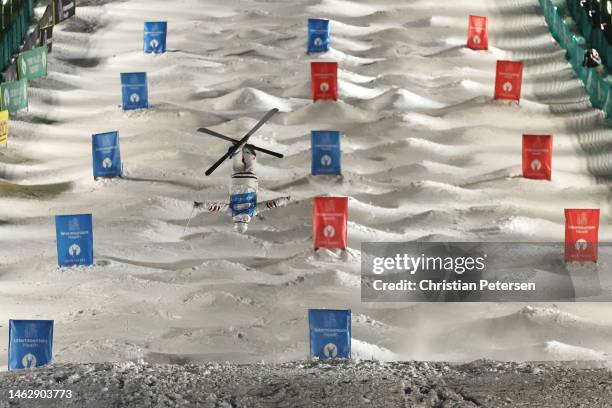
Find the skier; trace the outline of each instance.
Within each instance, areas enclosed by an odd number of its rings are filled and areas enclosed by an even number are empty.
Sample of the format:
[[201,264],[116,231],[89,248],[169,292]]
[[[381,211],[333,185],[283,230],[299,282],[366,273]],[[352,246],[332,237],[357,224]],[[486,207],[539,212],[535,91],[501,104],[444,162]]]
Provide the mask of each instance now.
[[194,208],[206,211],[213,214],[217,214],[226,212],[232,217],[236,231],[243,233],[247,231],[250,222],[254,216],[262,212],[275,208],[284,206],[290,201],[290,197],[282,197],[257,203],[258,179],[256,175],[253,171],[256,158],[255,150],[246,145],[242,151],[241,155],[235,155],[232,162],[233,172],[231,177],[230,196],[229,204],[221,202],[194,202]]
[[205,174],[210,175],[226,158],[231,158],[233,173],[231,177],[230,196],[229,203],[217,202],[194,202],[194,209],[206,211],[213,214],[226,213],[230,215],[234,223],[234,227],[238,232],[243,233],[247,231],[250,222],[254,216],[264,211],[284,206],[290,201],[290,197],[282,197],[257,203],[258,180],[254,170],[256,158],[256,150],[282,159],[282,154],[249,144],[247,139],[279,110],[271,109],[242,140],[236,140],[206,128],[200,128],[199,131],[218,138],[231,142],[233,145],[224,156],[215,163]]

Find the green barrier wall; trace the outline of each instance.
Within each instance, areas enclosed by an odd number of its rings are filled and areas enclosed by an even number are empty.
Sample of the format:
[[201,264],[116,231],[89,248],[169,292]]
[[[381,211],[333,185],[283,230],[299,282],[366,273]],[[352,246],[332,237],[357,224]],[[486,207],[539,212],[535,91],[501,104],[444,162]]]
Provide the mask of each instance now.
[[26,37],[29,25],[32,20],[35,0],[10,0],[1,6],[1,13],[0,50],[0,71],[4,71],[9,67],[12,58],[19,50],[21,44]]
[[[576,74],[584,84],[593,106],[606,112],[608,118],[612,118],[612,97],[609,93],[612,89],[612,78],[608,75],[600,76],[595,69],[582,67],[582,63],[587,47],[599,49],[603,61],[607,64],[612,62],[612,49],[609,45],[602,31],[592,27],[589,18],[584,9],[572,0],[539,0],[545,19],[554,38],[567,52],[567,57]],[[580,31],[583,26],[585,31]]]
[[[587,43],[593,48],[597,49],[601,56],[605,66],[612,72],[612,48],[603,30],[601,29],[599,23],[607,23],[604,25],[609,25],[610,21],[603,14],[604,2],[600,2],[591,4],[585,4],[585,7],[581,7],[578,0],[566,0],[566,6],[569,14],[577,24],[577,32],[581,33]],[[588,10],[592,8],[597,11],[598,17],[594,18],[599,22],[596,25],[588,15]]]

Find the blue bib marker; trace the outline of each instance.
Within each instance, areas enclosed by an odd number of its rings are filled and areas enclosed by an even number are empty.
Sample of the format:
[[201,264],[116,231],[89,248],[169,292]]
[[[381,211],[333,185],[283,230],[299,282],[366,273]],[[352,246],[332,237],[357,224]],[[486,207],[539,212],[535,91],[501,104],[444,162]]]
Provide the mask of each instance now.
[[122,94],[123,104],[123,110],[145,109],[148,108],[148,97],[147,74],[143,72],[139,73],[122,73],[121,76]]
[[144,52],[147,53],[161,54],[166,52],[167,23],[168,22],[144,22]]
[[329,20],[325,19],[308,19],[308,53],[312,53],[325,52],[329,51],[330,43],[330,31]]
[[243,214],[247,214],[251,217],[253,217],[255,212],[257,201],[257,196],[255,192],[248,192],[250,193],[236,194],[230,196],[230,206],[232,213],[232,217],[238,216]]
[[312,131],[311,135],[312,153],[312,158],[311,171],[312,175],[342,175],[341,166],[340,133],[337,131]]
[[107,178],[122,177],[122,166],[120,152],[118,132],[107,132],[109,133],[95,134],[92,137],[93,172],[94,174],[94,178]]
[[53,328],[54,322],[49,320],[9,320],[9,327],[8,366],[8,370],[25,369],[43,366],[51,363],[52,359]]
[[84,214],[80,215],[66,215],[56,216],[56,232],[58,259],[58,266],[63,267],[79,266],[83,265],[88,266],[94,264],[93,251],[93,226],[91,214]]
[[310,354],[312,358],[318,358],[322,360],[337,358],[351,358],[351,310],[337,310],[309,309],[309,316],[310,342]]

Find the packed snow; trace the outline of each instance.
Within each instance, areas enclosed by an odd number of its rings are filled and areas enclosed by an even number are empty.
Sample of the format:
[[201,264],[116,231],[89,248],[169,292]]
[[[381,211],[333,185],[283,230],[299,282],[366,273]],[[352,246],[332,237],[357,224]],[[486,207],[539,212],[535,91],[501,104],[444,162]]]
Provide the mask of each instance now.
[[[54,360],[65,363],[146,360],[151,362],[260,361],[275,362],[304,359],[308,354],[307,308],[352,308],[355,357],[386,360],[431,359],[462,361],[481,357],[504,359],[607,359],[612,349],[612,306],[606,303],[546,304],[453,304],[361,303],[360,298],[360,243],[366,241],[448,240],[465,241],[563,241],[563,208],[601,208],[600,241],[612,241],[610,186],[597,179],[612,168],[601,147],[612,131],[601,112],[591,108],[581,84],[550,35],[535,0],[406,1],[299,0],[293,1],[211,0],[80,0],[76,17],[56,27],[48,77],[29,84],[30,110],[11,117],[9,148],[0,152],[0,369],[7,367],[8,319],[55,319]],[[287,155],[282,159],[258,155],[261,199],[292,195],[293,203],[254,220],[246,236],[234,232],[229,218],[199,214],[184,231],[194,200],[226,200],[231,165],[225,164],[209,178],[203,172],[229,148],[225,142],[195,132],[203,126],[240,138],[269,108],[282,110],[251,142]],[[328,194],[350,196],[349,249],[344,257],[332,251],[312,252],[311,197]],[[62,269],[57,268],[54,215],[90,213],[94,216],[95,267]],[[519,178],[522,133],[554,134],[553,181],[543,182]],[[340,130],[344,178],[310,176],[310,130]],[[94,182],[91,167],[91,134],[119,130],[125,178]],[[520,105],[492,100],[495,65],[498,58],[525,61],[523,97]],[[340,101],[311,103],[310,97],[310,61],[338,61]],[[151,108],[142,111],[122,112],[119,73],[147,71]],[[311,16],[331,19],[332,51],[321,55],[306,55],[306,20]],[[142,54],[143,22],[152,20],[168,20],[168,54],[154,56]],[[469,13],[489,16],[491,50],[479,53],[464,48]]]

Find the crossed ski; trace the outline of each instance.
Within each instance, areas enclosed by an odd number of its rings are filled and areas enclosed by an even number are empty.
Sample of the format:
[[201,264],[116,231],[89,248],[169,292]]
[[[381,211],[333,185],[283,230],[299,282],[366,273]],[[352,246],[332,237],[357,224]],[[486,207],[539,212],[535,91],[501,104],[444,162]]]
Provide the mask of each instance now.
[[214,131],[206,128],[200,128],[198,131],[221,139],[233,143],[233,145],[228,149],[227,153],[223,156],[204,173],[209,176],[226,160],[232,157],[241,149],[245,147],[279,158],[284,158],[283,154],[282,154],[247,143],[250,137],[260,128],[275,114],[279,112],[279,110],[275,108],[265,114],[263,118],[241,139],[237,140]]

